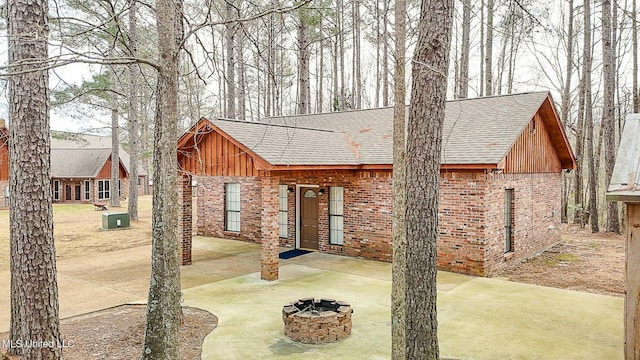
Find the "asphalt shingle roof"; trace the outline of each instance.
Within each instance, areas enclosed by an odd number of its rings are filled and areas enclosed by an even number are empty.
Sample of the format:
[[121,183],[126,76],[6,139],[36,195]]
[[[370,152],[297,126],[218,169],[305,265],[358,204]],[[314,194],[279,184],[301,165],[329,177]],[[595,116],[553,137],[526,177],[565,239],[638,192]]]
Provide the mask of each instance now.
[[[329,165],[392,164],[393,107],[366,110],[359,110],[308,115],[299,115],[269,118],[260,123],[220,119],[209,120],[216,126],[273,165]],[[449,101],[446,105],[443,133],[442,164],[496,164],[504,157],[518,136],[533,117],[548,96],[547,92],[530,93]]]
[[[51,143],[51,165],[53,177],[95,177],[100,170],[111,153],[111,137],[61,132],[52,132]],[[120,147],[119,152],[120,158],[127,171],[129,170],[130,162],[129,154]],[[146,176],[147,173],[139,163],[138,170],[140,176]],[[104,154],[108,154],[105,158]]]

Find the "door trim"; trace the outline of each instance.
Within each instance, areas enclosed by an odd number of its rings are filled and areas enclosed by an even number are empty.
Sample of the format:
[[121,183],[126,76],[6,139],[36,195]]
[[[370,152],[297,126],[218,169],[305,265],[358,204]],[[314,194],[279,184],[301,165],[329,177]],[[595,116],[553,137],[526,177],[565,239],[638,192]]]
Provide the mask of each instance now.
[[319,188],[319,185],[307,184],[296,184],[296,209],[295,207],[296,213],[295,219],[296,223],[296,232],[295,247],[296,249],[300,248],[300,234],[301,230],[300,229],[301,221],[300,217],[301,213],[300,209],[301,205],[301,198],[300,189],[304,187],[305,188]]

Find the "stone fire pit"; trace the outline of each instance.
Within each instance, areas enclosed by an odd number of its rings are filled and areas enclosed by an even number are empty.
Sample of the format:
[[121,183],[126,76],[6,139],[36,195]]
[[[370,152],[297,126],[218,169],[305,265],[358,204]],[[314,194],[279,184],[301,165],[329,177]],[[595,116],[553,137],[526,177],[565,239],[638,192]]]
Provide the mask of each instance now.
[[317,300],[313,298],[304,298],[286,305],[283,308],[282,314],[284,323],[284,334],[293,340],[298,342],[310,344],[317,344],[334,342],[345,338],[350,335],[352,326],[351,318],[353,310],[348,303],[331,299],[323,299]]

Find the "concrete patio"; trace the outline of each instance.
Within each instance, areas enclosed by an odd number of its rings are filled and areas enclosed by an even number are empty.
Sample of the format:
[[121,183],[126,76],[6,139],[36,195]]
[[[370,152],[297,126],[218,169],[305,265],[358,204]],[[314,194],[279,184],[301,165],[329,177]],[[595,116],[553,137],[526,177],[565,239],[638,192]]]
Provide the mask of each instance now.
[[[194,264],[181,269],[184,304],[205,309],[219,317],[219,326],[205,340],[202,359],[211,359],[386,359],[390,358],[390,306],[391,264],[317,253],[311,253],[280,262],[280,279],[271,283],[260,280],[260,248],[259,244],[199,237],[194,237]],[[623,359],[623,299],[619,298],[515,283],[497,279],[477,278],[443,272],[438,273],[438,309],[440,349],[442,358],[468,359]],[[143,246],[84,258],[63,260],[58,263],[61,317],[65,318],[129,302],[145,301],[148,286],[150,247]],[[302,297],[329,297],[350,302],[354,310],[352,335],[343,341],[325,345],[307,345],[295,343],[284,336],[281,309],[284,304]],[[8,330],[9,310],[9,272],[0,272],[0,332]]]
[[[235,277],[184,290],[185,304],[205,309],[219,316],[219,327],[205,339],[202,359],[298,359],[321,358],[356,359],[390,359],[390,310],[391,264],[317,253],[311,253],[288,260],[281,260],[280,279],[273,282],[262,281],[258,272]],[[622,298],[605,296],[515,283],[497,279],[478,278],[443,272],[438,273],[438,303],[439,337],[442,358],[460,359],[621,359],[623,333]],[[325,345],[306,345],[293,342],[283,335],[281,309],[285,303],[303,297],[327,297],[350,302],[354,310],[352,335],[344,341]],[[216,240],[199,239],[198,248],[209,247],[210,251],[225,253],[235,252],[231,248],[248,244]],[[257,245],[254,251],[235,255],[252,258],[249,254],[260,249]]]

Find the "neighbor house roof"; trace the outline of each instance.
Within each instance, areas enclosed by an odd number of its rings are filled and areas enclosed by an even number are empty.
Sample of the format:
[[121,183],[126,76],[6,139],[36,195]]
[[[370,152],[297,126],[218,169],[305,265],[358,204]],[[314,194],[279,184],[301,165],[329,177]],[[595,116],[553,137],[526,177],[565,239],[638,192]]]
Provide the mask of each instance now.
[[611,179],[607,195],[607,200],[613,201],[636,202],[640,202],[640,139],[638,135],[640,132],[640,114],[629,114],[626,119],[624,129],[621,137],[613,173]]
[[61,178],[91,178],[96,177],[104,165],[111,155],[111,149],[51,149],[51,171],[52,177]]
[[[61,132],[52,132],[51,141],[51,155],[52,177],[95,177],[103,166],[111,154],[111,137],[84,134]],[[129,172],[131,160],[128,153],[120,147],[119,152],[120,160],[126,171]],[[138,164],[138,176],[146,176],[147,174],[141,164]]]
[[[393,107],[349,111],[307,115],[298,115],[269,118],[262,122],[251,122],[222,119],[207,120],[220,132],[237,141],[246,148],[273,166],[280,167],[303,165],[392,165],[393,153]],[[548,91],[521,94],[448,101],[446,105],[443,135],[442,165],[497,164],[504,158],[516,139],[539,111],[545,112],[543,119],[564,168],[574,168],[575,161]],[[179,144],[194,133],[200,125],[196,124],[180,139]]]

